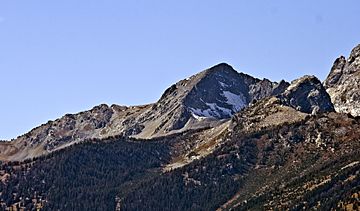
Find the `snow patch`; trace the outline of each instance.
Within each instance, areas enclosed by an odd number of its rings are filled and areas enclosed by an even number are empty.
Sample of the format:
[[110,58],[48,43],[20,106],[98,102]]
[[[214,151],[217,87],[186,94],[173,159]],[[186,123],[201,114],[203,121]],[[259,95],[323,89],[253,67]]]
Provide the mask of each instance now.
[[243,95],[238,95],[233,93],[229,91],[224,91],[223,94],[224,97],[226,97],[227,101],[228,104],[233,106],[233,112],[235,112],[239,111],[245,107],[246,107],[246,102]]
[[216,112],[218,115],[218,117],[221,117],[217,111],[221,111],[223,114],[231,116],[229,115],[232,115],[232,110],[225,108],[221,107],[214,103],[207,103],[205,104],[211,108],[211,110],[216,111]]
[[[207,109],[193,108],[190,107],[191,112],[194,118],[199,120],[202,117],[222,118],[226,117],[230,117],[236,112],[246,107],[246,100],[244,96],[240,94],[240,95],[235,94],[229,91],[224,91],[220,94],[226,98],[226,102],[221,102],[231,106],[232,107],[228,108],[221,106],[216,103],[210,103],[204,102],[200,97],[200,100],[204,103],[205,103],[208,108]],[[227,86],[227,85],[221,82],[219,82],[222,87]]]
[[195,111],[191,112],[192,116],[197,120],[202,120],[207,118],[208,117],[200,116],[198,115],[193,112]]
[[226,87],[230,86],[224,83],[219,81],[220,86],[224,88],[228,88]]
[[199,119],[202,117],[221,118],[225,115],[230,117],[232,115],[233,111],[229,109],[225,108],[219,106],[214,103],[206,103],[206,105],[210,108],[203,110],[202,110],[198,108],[190,108],[191,111],[194,118]]
[[196,108],[197,109],[193,108],[190,108],[192,112],[192,114],[195,118],[195,116],[202,117],[210,117],[214,118],[215,116],[215,118],[220,117],[220,115],[217,111],[210,108],[211,109],[208,109],[203,110]]

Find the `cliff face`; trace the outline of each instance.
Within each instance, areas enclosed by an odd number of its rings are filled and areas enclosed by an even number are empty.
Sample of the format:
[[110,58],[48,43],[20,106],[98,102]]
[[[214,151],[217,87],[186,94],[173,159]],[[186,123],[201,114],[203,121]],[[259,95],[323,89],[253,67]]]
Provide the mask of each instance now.
[[360,116],[360,45],[359,45],[353,49],[348,59],[343,56],[336,59],[332,68],[328,76],[324,82],[324,86],[331,97],[332,101],[337,112],[345,113],[349,113],[354,116]]

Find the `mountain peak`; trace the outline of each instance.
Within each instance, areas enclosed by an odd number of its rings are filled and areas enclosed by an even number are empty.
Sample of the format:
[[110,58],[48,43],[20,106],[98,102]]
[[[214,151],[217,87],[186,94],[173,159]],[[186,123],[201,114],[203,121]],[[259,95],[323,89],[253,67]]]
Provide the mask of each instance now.
[[229,68],[233,69],[233,67],[227,63],[226,62],[222,62],[218,64],[217,64],[210,68],[209,69],[224,68]]
[[336,59],[334,63],[328,76],[324,82],[324,85],[331,97],[333,103],[337,112],[345,113],[349,113],[354,116],[360,116],[360,57],[360,43],[352,50],[348,59],[347,60],[342,56]]
[[[256,78],[242,72],[239,72],[236,70],[230,65],[224,62],[222,62],[207,69],[200,73],[198,74],[204,73],[203,76],[204,77],[208,76],[209,75],[217,75],[220,77],[224,75],[231,76],[240,75],[245,77],[251,80],[260,81],[260,79]],[[269,80],[264,78],[263,80]]]
[[218,64],[213,66],[205,70],[205,71],[207,74],[216,73],[220,72],[220,73],[224,71],[230,71],[237,72],[232,66],[226,63],[220,63]]
[[221,119],[230,118],[232,115],[246,107],[254,100],[258,100],[283,91],[286,87],[282,86],[278,87],[278,83],[272,82],[267,79],[261,80],[246,74],[237,72],[229,65],[225,63],[221,63],[204,71],[202,77],[190,91],[184,101],[185,105],[194,117],[207,117]]
[[354,48],[353,48],[350,54],[348,61],[350,63],[354,62],[354,61],[360,57],[360,44],[359,44]]
[[324,83],[324,86],[327,88],[331,87],[338,82],[341,77],[342,76],[344,67],[346,63],[346,60],[344,56],[340,56],[340,57],[336,59],[327,78]]

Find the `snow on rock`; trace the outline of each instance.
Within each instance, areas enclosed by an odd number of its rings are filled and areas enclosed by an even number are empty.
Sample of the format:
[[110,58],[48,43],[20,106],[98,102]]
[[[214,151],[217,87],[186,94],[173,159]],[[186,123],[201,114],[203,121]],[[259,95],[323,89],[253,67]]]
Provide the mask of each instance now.
[[190,108],[190,109],[192,113],[192,117],[193,115],[196,119],[200,119],[202,117],[219,117],[220,114],[213,110],[209,109],[202,110],[197,108],[198,109],[192,108]]
[[237,95],[229,91],[224,91],[223,94],[223,96],[225,96],[228,104],[233,106],[233,112],[236,112],[242,109],[247,106],[246,99],[241,95]]
[[219,82],[220,86],[224,88],[226,88],[230,86],[220,81]]
[[233,114],[233,111],[229,109],[216,105],[218,104],[212,103],[206,103],[206,105],[210,108],[202,110],[200,109],[190,108],[190,109],[192,112],[192,116],[197,119],[200,119],[200,117],[217,118],[221,118],[225,115],[230,116]]
[[230,66],[222,63],[211,68],[201,73],[202,77],[190,91],[184,101],[184,104],[195,119],[199,119],[196,117],[210,117],[218,119],[224,119],[229,118],[249,105],[254,100],[259,100],[272,95],[277,95],[283,92],[288,85],[286,82],[276,83],[265,79],[261,80],[242,73],[239,73]]

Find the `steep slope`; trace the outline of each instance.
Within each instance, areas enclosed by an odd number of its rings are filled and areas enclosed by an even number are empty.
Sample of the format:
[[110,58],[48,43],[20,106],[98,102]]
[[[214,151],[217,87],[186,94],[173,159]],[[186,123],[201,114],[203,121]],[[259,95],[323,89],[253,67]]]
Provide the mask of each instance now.
[[233,114],[248,106],[251,101],[255,99],[261,99],[265,97],[280,93],[288,86],[286,82],[277,83],[266,80],[259,80],[243,73],[239,73],[227,64],[222,63],[203,71],[187,79],[181,81],[173,85],[165,91],[159,101],[137,119],[137,123],[144,126],[142,131],[132,137],[139,138],[150,138],[184,131],[190,129],[194,129],[217,125],[222,122],[217,120],[229,119]]
[[350,55],[347,61],[344,56],[342,56],[335,60],[334,64],[327,78],[324,82],[324,85],[327,91],[330,95],[333,103],[337,112],[345,113],[349,113],[354,116],[360,116],[360,44],[352,50]]
[[182,80],[168,88],[156,103],[142,106],[122,106],[114,105],[110,107],[106,105],[97,106],[90,110],[76,114],[68,114],[63,117],[40,126],[10,142],[0,142],[0,160],[22,160],[39,156],[87,139],[102,138],[119,135],[144,139],[148,139],[201,128],[212,127],[222,124],[221,120],[230,118],[233,114],[248,106],[250,102],[281,93],[289,84],[285,82],[275,83],[266,79],[260,80],[245,74],[236,72],[231,66],[223,63],[203,71],[187,79]]

